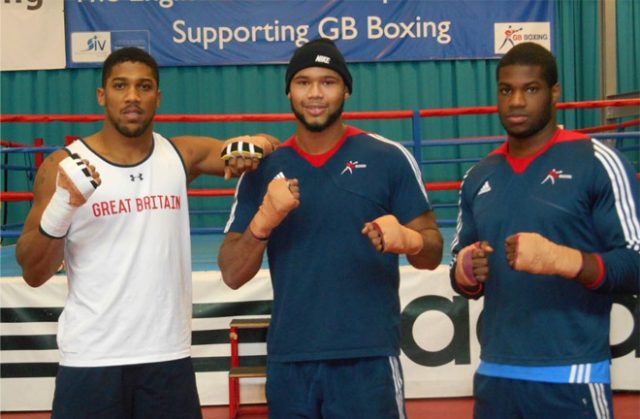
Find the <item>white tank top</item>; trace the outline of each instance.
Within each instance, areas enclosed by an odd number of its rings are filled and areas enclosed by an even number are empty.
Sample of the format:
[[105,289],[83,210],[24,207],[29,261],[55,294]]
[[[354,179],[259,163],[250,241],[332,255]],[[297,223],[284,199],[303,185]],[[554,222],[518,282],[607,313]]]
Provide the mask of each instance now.
[[79,139],[67,147],[95,166],[103,182],[85,204],[75,213],[65,244],[65,255],[69,293],[64,309],[59,319],[58,342],[62,365],[88,367],[147,363],[178,359],[190,356],[192,301],[191,251],[187,193],[187,178],[184,164],[173,144],[155,132],[153,150],[146,160],[134,166],[117,165],[104,160]]

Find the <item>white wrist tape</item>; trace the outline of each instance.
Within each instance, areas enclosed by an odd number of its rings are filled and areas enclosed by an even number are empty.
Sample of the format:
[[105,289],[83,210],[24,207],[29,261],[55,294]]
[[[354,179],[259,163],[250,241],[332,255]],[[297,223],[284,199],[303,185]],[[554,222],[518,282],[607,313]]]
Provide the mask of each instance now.
[[63,238],[68,232],[73,216],[78,208],[69,204],[70,193],[65,189],[58,186],[48,205],[43,212],[40,223],[40,230],[49,237],[56,238]]
[[[71,223],[72,218],[78,207],[70,204],[71,200],[71,194],[81,194],[86,201],[97,188],[98,184],[92,176],[90,171],[86,164],[78,155],[74,153],[60,162],[58,167],[59,171],[56,178],[56,190],[49,203],[45,209],[41,217],[40,228],[43,233],[54,238],[61,238],[66,235]],[[64,175],[71,184],[65,183],[74,190],[70,191],[60,185],[60,176]]]

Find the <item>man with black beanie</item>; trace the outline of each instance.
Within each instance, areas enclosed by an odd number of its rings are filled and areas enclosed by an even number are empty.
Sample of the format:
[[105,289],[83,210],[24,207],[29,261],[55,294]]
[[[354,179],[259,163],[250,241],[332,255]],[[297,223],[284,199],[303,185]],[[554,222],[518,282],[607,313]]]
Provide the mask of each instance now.
[[434,269],[441,263],[443,243],[418,165],[410,153],[398,143],[344,124],[342,114],[344,103],[352,93],[352,78],[343,56],[334,43],[326,38],[309,42],[294,52],[286,73],[286,91],[297,119],[297,132],[259,166],[256,172],[245,174],[238,183],[236,197],[218,260],[225,283],[235,290],[252,279],[260,268],[266,249],[274,293],[272,316],[268,337],[267,396],[271,418],[405,418],[404,387],[399,357],[400,349],[399,254],[405,254],[410,264],[419,269]]
[[321,38],[312,41],[300,48],[296,50],[289,63],[286,74],[286,88],[285,93],[288,94],[290,90],[290,84],[294,75],[305,68],[312,66],[328,68],[337,72],[342,78],[350,95],[352,92],[352,78],[345,61],[341,53],[337,48],[333,41],[325,38]]

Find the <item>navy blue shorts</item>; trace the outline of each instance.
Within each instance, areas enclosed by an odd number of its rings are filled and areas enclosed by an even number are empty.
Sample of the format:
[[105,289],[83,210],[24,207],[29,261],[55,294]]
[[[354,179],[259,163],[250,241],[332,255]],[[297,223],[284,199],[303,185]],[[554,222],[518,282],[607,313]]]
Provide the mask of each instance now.
[[202,415],[195,380],[195,375],[191,358],[185,358],[180,360],[143,364],[103,367],[71,367],[59,366],[56,381],[52,419],[140,419],[144,418],[165,419],[201,419]]
[[406,418],[404,402],[404,390],[401,366],[397,357],[372,357],[355,359],[284,363],[268,362],[266,390],[270,419],[294,419],[298,418],[315,419],[325,418],[336,419],[372,418],[399,419]]
[[609,384],[595,383],[589,384],[551,383],[492,377],[479,374],[475,374],[474,381],[474,419],[481,419],[590,419],[613,419],[612,391]]

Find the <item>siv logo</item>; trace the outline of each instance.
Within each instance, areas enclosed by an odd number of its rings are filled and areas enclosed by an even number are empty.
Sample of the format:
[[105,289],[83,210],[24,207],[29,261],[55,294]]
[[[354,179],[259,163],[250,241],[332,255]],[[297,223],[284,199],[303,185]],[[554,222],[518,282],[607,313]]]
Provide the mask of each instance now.
[[104,51],[106,46],[107,42],[106,40],[100,40],[100,38],[96,35],[95,35],[88,40],[87,41],[87,48],[83,51]]
[[345,167],[341,173],[340,172],[341,175],[345,173],[345,172],[349,172],[349,174],[353,174],[353,171],[357,169],[365,168],[368,166],[365,164],[361,164],[357,161],[350,161],[346,163]]
[[561,179],[572,179],[572,175],[570,174],[566,174],[561,170],[557,170],[554,168],[555,169],[551,169],[541,183],[542,184],[546,184],[544,183],[549,182],[553,185],[555,185],[556,180]]
[[71,60],[75,63],[102,63],[111,52],[112,48],[111,36],[111,32],[75,32],[71,34]]
[[494,23],[494,54],[505,54],[513,47],[518,44],[524,42],[534,42],[550,50],[551,48],[551,33],[550,22],[509,22],[505,23]]

